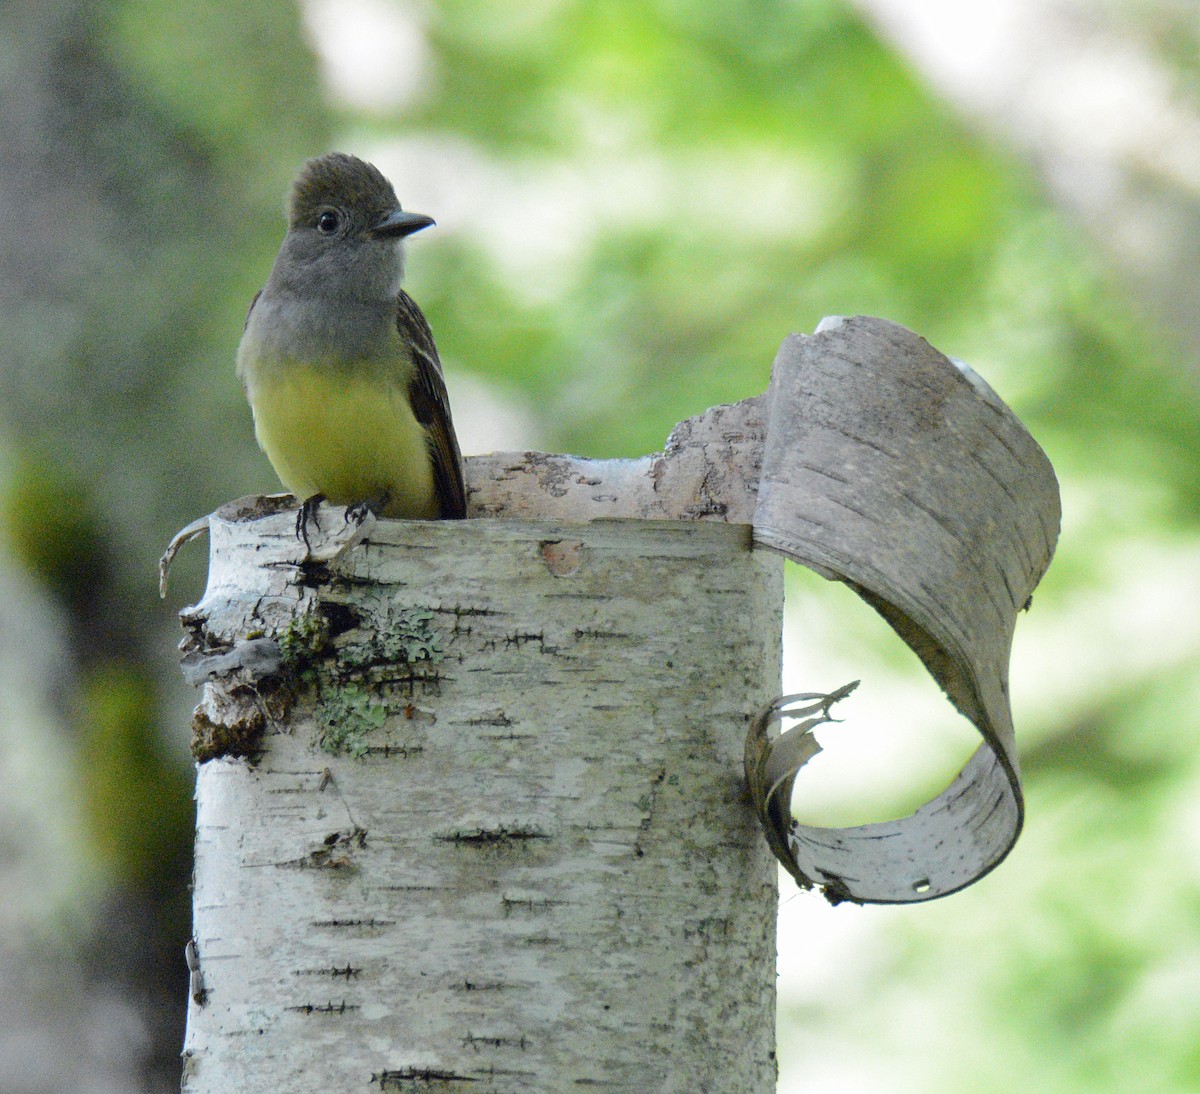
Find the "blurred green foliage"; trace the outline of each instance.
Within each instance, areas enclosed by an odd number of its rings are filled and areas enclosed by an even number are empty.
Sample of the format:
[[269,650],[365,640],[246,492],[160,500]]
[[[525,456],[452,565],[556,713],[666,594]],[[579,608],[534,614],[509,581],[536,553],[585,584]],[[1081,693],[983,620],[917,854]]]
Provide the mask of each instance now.
[[80,767],[85,808],[91,841],[105,870],[124,883],[136,886],[174,884],[179,850],[190,843],[192,834],[191,782],[185,767],[167,753],[160,731],[162,712],[153,683],[138,669],[130,665],[113,663],[92,671],[82,685],[80,700]]
[[25,566],[29,574],[46,585],[57,596],[72,604],[87,596],[101,582],[107,565],[103,555],[106,538],[96,503],[89,486],[70,465],[43,455],[39,459],[28,450],[18,453],[9,469],[5,491],[0,497],[0,523],[8,550]]
[[[1007,151],[973,133],[836,0],[658,0],[396,3],[393,11],[423,32],[428,72],[419,94],[388,112],[331,100],[292,4],[50,0],[0,11],[6,113],[0,120],[0,172],[13,231],[0,244],[0,289],[8,346],[0,387],[0,503],[4,548],[57,601],[79,674],[62,665],[93,844],[115,879],[130,887],[165,884],[154,865],[187,853],[186,745],[169,715],[188,703],[169,655],[177,624],[154,600],[154,562],[171,532],[224,499],[276,484],[254,441],[231,365],[246,306],[278,246],[284,189],[300,160],[336,145],[362,154],[407,137],[482,189],[483,219],[448,229],[411,250],[410,285],[436,330],[450,379],[472,372],[528,409],[548,447],[602,457],[656,451],[676,420],[763,391],[779,341],[830,314],[883,314],[974,365],[1026,420],[1064,477],[1067,537],[1027,624],[1050,665],[1016,721],[1025,750],[1030,826],[1012,859],[978,886],[940,904],[879,913],[888,948],[856,991],[818,1000],[785,983],[781,1052],[786,1077],[836,1053],[874,1052],[902,1090],[1195,1090],[1200,1084],[1196,1037],[1200,942],[1194,802],[1200,781],[1191,741],[1200,644],[1171,595],[1171,568],[1194,559],[1200,509],[1200,372],[1175,337],[1098,258],[1095,246],[1049,204],[1030,171]],[[1163,52],[1196,83],[1196,56],[1172,38]],[[163,927],[182,940],[186,921]]]

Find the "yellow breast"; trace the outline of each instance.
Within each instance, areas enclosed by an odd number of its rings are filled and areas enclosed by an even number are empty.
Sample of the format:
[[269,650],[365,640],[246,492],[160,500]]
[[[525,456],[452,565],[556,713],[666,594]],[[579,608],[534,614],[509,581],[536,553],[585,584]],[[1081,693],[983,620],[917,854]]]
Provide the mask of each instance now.
[[382,380],[377,370],[316,368],[295,362],[273,362],[270,370],[254,369],[243,372],[254,416],[256,437],[285,487],[301,501],[319,493],[333,503],[346,505],[385,498],[382,516],[410,519],[436,519],[440,513],[425,430],[415,418],[403,385]]

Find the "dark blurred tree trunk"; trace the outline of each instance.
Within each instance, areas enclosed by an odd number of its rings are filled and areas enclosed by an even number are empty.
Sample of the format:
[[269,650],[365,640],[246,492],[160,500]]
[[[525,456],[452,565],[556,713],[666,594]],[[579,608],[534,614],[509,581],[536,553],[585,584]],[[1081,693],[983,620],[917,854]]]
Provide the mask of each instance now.
[[[81,878],[46,890],[104,894],[98,907],[72,900],[71,919],[84,929],[78,949],[51,957],[44,945],[16,940],[0,966],[0,996],[49,999],[66,992],[52,1007],[23,1007],[0,1037],[59,1048],[0,1074],[5,1091],[168,1091],[178,1087],[190,873],[191,777],[184,742],[166,732],[162,679],[162,634],[173,622],[154,597],[153,557],[169,532],[214,499],[202,443],[188,443],[222,408],[220,396],[198,408],[193,398],[199,339],[210,315],[226,312],[219,256],[229,254],[228,238],[211,228],[222,220],[271,228],[278,183],[270,177],[232,185],[238,146],[181,114],[150,68],[138,69],[140,35],[160,33],[179,15],[170,4],[149,5],[139,24],[120,6],[49,0],[0,8],[4,110],[0,112],[0,196],[7,227],[0,235],[0,310],[4,314],[5,348],[0,374],[0,434],[6,457],[0,478],[0,546],[37,585],[43,608],[36,619],[56,660],[38,668],[49,700],[42,708],[75,762],[65,765],[78,773],[68,815],[83,817],[85,850],[71,864],[40,862],[34,875],[74,869],[91,854],[98,858],[103,885],[87,888]],[[314,75],[301,49],[297,13],[289,7],[278,18],[281,56],[297,55],[296,79]],[[16,902],[21,889],[2,875],[21,866],[19,850],[12,865],[0,858],[0,902]],[[231,14],[227,64],[238,66],[243,20]],[[246,120],[247,141],[259,125],[287,126],[289,114]],[[296,103],[319,134],[321,112],[304,93]],[[192,76],[234,93],[235,84],[210,71]],[[4,846],[25,847],[20,831],[0,832]],[[42,694],[33,680],[16,680],[15,687]],[[225,404],[239,396],[231,376]],[[255,91],[253,72],[237,90]],[[264,186],[273,193],[269,205],[257,197]],[[24,724],[14,734],[48,731]],[[2,676],[18,673],[12,657]]]

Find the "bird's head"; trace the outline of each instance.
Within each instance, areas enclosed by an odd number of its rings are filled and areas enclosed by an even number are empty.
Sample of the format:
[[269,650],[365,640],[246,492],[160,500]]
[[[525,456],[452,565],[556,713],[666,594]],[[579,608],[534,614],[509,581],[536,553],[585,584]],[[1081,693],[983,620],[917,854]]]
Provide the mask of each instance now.
[[373,165],[354,156],[336,151],[305,162],[293,186],[288,205],[288,232],[283,251],[293,272],[319,277],[327,289],[339,286],[359,293],[374,289],[385,295],[394,295],[402,273],[402,254],[399,242],[405,237],[435,223],[431,217],[402,210],[391,182]]

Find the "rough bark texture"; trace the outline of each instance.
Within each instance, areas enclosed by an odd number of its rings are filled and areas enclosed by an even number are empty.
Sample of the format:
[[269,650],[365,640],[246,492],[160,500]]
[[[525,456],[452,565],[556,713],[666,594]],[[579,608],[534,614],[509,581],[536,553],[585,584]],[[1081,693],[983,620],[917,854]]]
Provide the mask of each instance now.
[[897,903],[933,899],[969,885],[1002,861],[1019,835],[1024,811],[1008,687],[1009,654],[1017,619],[1051,561],[1060,521],[1058,484],[1048,459],[1012,412],[979,376],[897,324],[871,317],[830,318],[810,337],[791,335],[779,350],[772,376],[771,408],[754,524],[755,542],[848,585],[882,615],[921,659],[954,706],[978,728],[984,742],[947,789],[908,818],[835,830],[795,825],[785,802],[783,839],[792,845],[788,868],[804,883],[818,884],[834,899]]
[[717,520],[750,525],[754,517],[770,399],[765,394],[731,405],[714,407],[675,426],[663,452],[632,460],[599,460],[538,452],[495,453],[467,458],[465,472],[469,495],[470,517],[531,517],[539,519],[582,520],[624,518],[655,520]]
[[[863,317],[826,320],[814,336],[784,342],[766,395],[680,423],[663,453],[634,461],[597,461],[527,452],[472,458],[466,469],[471,518],[439,524],[347,521],[328,509],[305,547],[296,537],[291,499],[247,499],[180,533],[164,561],[207,522],[213,540],[206,600],[185,614],[185,674],[204,685],[194,739],[200,770],[193,970],[185,1091],[392,1090],[559,1091],[592,1084],[630,1091],[761,1091],[772,1087],[774,873],[753,819],[757,809],[776,853],[799,882],[838,900],[913,902],[948,894],[980,877],[1005,857],[1021,827],[1022,799],[1006,677],[1015,620],[1050,562],[1059,526],[1058,486],[1044,453],[985,382],[894,323]],[[834,830],[797,825],[789,811],[793,771],[817,751],[806,735],[853,686],[778,702],[781,554],[851,586],[895,628],[982,736],[981,748],[945,791],[906,819]],[[788,714],[809,721],[780,735],[773,723]],[[754,808],[740,776],[744,742]]]
[[[749,527],[713,522],[602,521],[586,524],[496,520],[436,523],[377,522],[360,543],[301,564],[292,511],[250,521],[213,519],[211,577],[205,600],[187,616],[195,652],[218,658],[222,676],[205,690],[257,715],[265,728],[250,758],[214,758],[200,766],[195,892],[198,969],[186,1038],[184,1091],[561,1091],[592,1086],[625,1091],[768,1091],[774,1088],[774,926],[778,882],[740,777],[742,746],[750,716],[779,692],[781,560],[750,548]],[[259,701],[265,659],[254,643],[282,638],[276,686]],[[254,650],[238,669],[236,649]]]

